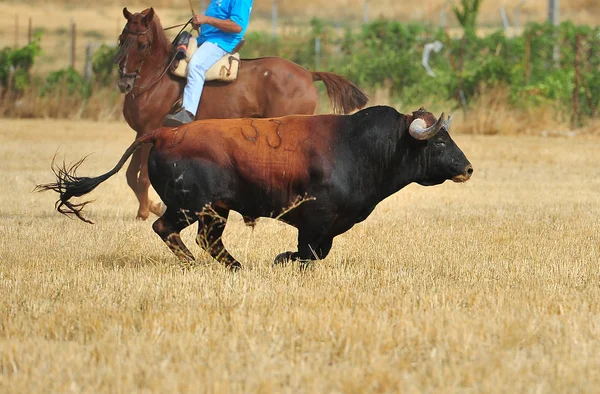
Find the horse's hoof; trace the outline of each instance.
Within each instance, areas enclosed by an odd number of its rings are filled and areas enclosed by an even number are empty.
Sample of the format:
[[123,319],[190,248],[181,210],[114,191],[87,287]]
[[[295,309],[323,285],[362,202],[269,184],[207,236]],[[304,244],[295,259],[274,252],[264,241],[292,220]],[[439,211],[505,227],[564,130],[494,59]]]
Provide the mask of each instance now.
[[165,213],[167,208],[165,204],[160,202],[156,203],[153,203],[151,206],[150,211],[157,216],[160,217]]
[[285,265],[292,261],[293,252],[291,252],[287,251],[287,252],[280,253],[280,254],[276,256],[273,262],[273,265]]
[[238,262],[236,261],[228,265],[229,270],[232,272],[238,272],[240,269],[241,271],[242,265]]
[[149,213],[141,213],[139,211],[136,217],[136,220],[140,221],[144,221],[148,219],[149,215]]

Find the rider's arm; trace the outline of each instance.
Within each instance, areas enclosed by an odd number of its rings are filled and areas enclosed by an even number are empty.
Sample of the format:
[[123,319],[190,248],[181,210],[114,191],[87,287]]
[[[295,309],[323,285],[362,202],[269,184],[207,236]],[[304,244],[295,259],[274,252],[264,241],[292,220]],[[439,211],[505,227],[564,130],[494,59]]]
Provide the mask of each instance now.
[[194,26],[198,26],[204,24],[208,24],[224,32],[228,32],[239,33],[243,30],[241,26],[235,22],[230,19],[219,19],[203,15],[195,15],[193,22]]

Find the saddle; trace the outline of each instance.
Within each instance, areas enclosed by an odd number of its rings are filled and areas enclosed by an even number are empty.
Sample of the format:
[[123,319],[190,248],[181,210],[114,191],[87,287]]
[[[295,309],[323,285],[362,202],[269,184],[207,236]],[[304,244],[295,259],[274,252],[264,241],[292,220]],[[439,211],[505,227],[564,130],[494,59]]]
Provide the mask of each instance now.
[[[241,59],[238,52],[244,44],[246,40],[242,40],[234,49],[231,54],[227,54],[217,61],[206,73],[205,77],[207,81],[215,80],[213,81],[232,82],[237,78],[238,72],[241,65]],[[170,68],[171,74],[183,78],[187,78],[188,72],[188,64],[192,56],[198,48],[196,38],[192,36],[189,32],[184,31],[176,38],[175,52],[175,59]]]

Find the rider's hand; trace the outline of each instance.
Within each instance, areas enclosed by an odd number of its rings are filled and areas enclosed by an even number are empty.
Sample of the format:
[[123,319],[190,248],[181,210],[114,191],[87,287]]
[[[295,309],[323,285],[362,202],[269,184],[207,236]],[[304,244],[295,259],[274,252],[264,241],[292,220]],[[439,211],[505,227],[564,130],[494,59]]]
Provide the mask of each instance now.
[[197,29],[203,24],[207,24],[209,20],[209,18],[208,17],[204,15],[198,14],[199,15],[194,15],[193,19],[192,24],[195,29]]

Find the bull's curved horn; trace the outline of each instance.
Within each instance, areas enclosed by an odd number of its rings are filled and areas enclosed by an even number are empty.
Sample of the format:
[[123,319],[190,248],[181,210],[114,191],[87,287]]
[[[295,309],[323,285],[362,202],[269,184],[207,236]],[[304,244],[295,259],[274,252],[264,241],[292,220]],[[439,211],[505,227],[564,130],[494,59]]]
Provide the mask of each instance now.
[[431,126],[427,127],[426,123],[423,119],[419,118],[412,121],[409,128],[409,134],[414,138],[418,140],[426,140],[431,138],[436,135],[445,123],[444,118],[446,114],[442,113],[436,122]]
[[450,115],[446,121],[444,125],[444,128],[447,130],[445,131],[449,131],[453,118],[453,115]]

